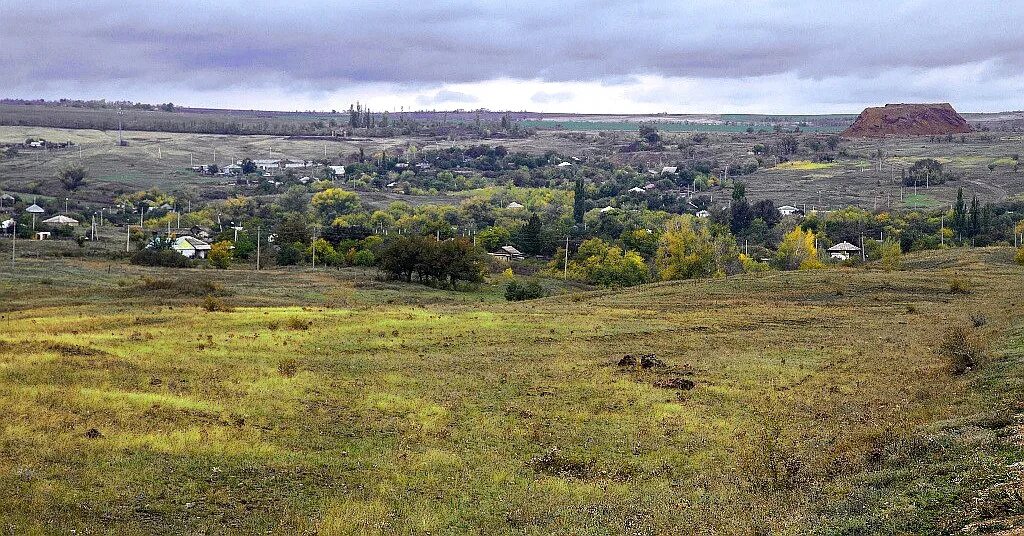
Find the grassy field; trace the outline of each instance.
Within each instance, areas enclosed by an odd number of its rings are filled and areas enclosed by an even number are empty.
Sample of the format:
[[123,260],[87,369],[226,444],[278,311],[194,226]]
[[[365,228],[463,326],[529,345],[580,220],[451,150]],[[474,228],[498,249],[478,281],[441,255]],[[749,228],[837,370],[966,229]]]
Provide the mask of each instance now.
[[[1024,406],[1021,270],[1007,248],[933,252],[909,258],[901,272],[843,269],[751,275],[715,280],[655,284],[625,290],[568,294],[532,302],[504,303],[491,287],[464,294],[378,282],[367,272],[158,270],[80,259],[26,259],[0,264],[0,350],[0,528],[12,534],[62,532],[120,533],[499,534],[950,534],[969,524],[1024,514],[1024,508],[998,487],[1024,457],[1015,421]],[[950,326],[962,325],[990,341],[993,359],[979,370],[955,376],[937,348]],[[667,363],[665,368],[618,367],[622,355],[652,354]],[[209,312],[198,306],[210,294],[236,308],[229,312]],[[954,279],[966,284],[967,294],[950,293]]]

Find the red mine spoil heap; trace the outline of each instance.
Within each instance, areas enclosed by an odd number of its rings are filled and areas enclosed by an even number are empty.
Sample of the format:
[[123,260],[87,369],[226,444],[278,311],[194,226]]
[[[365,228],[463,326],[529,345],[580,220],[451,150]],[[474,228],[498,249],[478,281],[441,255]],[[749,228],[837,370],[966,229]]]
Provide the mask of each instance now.
[[935,135],[958,134],[972,132],[970,125],[946,102],[936,104],[888,104],[883,107],[866,108],[858,117],[854,124],[841,134],[846,137],[869,137]]

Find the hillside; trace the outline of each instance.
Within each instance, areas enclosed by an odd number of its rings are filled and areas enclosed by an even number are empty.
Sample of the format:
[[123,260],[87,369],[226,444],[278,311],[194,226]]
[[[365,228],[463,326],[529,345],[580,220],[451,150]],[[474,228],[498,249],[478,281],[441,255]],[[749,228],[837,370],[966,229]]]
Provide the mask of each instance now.
[[887,104],[883,107],[874,107],[865,109],[851,126],[841,134],[847,137],[915,136],[922,135],[939,135],[969,133],[972,129],[965,119],[956,112],[950,104],[946,103],[937,104]]
[[[0,523],[12,532],[187,533],[675,534],[952,533],[970,523],[1014,513],[988,486],[1009,478],[1006,466],[1024,459],[1013,443],[1013,400],[1021,385],[1019,313],[1021,268],[1011,263],[1011,249],[974,249],[909,255],[905,272],[843,269],[774,273],[566,295],[518,305],[412,286],[350,281],[338,271],[162,270],[55,257],[0,265],[3,336],[0,340],[0,412],[7,416],[0,455]],[[993,340],[999,359],[968,375],[954,376],[936,348],[948,326],[971,322],[970,317],[985,319],[977,329]],[[213,314],[196,307],[205,287],[239,308]],[[625,354],[654,354],[667,365],[648,369],[617,365]],[[950,280],[967,280],[970,294],[950,295]]]

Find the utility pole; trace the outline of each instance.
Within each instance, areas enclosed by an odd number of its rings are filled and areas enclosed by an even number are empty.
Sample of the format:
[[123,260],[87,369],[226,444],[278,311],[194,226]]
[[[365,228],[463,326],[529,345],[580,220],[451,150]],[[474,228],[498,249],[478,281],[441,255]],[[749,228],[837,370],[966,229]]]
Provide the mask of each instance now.
[[257,249],[256,270],[260,270],[261,252],[261,227],[258,227],[257,232]]
[[567,281],[567,267],[568,263],[569,241],[569,237],[567,234],[566,239],[565,254],[564,258],[563,273],[563,279]]
[[12,252],[11,256],[12,262],[12,268],[15,262],[16,252],[17,226],[17,221],[16,218],[13,222],[12,246]]
[[940,214],[940,245],[944,246],[944,214]]
[[866,261],[866,253],[864,249],[864,238],[863,234],[861,234],[860,239],[860,247],[862,255],[862,262]]

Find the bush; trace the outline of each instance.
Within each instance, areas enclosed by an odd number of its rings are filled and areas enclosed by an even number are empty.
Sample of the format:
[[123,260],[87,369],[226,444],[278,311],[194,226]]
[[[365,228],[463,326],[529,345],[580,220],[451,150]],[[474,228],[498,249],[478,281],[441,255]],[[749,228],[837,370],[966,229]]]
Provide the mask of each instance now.
[[983,364],[987,357],[987,346],[983,338],[965,326],[956,326],[949,329],[944,336],[940,346],[940,352],[950,363],[952,370],[955,374],[963,374]]
[[964,280],[958,277],[954,277],[950,282],[949,293],[954,294],[970,294],[970,289],[968,283]]
[[191,260],[172,250],[166,249],[155,250],[146,248],[139,251],[133,255],[130,261],[133,265],[184,268],[192,267],[193,264]]
[[547,295],[545,290],[537,281],[530,281],[521,284],[516,280],[509,281],[505,288],[505,298],[509,301],[520,301],[541,298]]
[[202,308],[209,312],[232,312],[235,308],[218,297],[210,296],[206,296],[201,304]]
[[1024,246],[1022,246],[1016,250],[1015,256],[1015,260],[1017,264],[1024,265]]
[[214,243],[208,255],[208,257],[210,266],[219,269],[226,269],[231,265],[232,256],[231,243],[227,241],[221,241]]
[[290,266],[298,264],[302,257],[302,252],[301,248],[290,244],[283,244],[280,248],[277,254],[276,261],[277,265],[282,266]]
[[887,238],[883,243],[881,247],[881,262],[884,270],[889,271],[899,270],[902,265],[902,252],[900,242],[892,238]]
[[375,255],[369,250],[364,249],[356,252],[352,255],[352,265],[369,267],[374,265],[376,261]]

